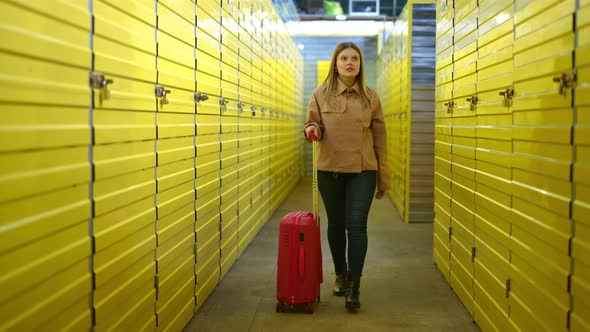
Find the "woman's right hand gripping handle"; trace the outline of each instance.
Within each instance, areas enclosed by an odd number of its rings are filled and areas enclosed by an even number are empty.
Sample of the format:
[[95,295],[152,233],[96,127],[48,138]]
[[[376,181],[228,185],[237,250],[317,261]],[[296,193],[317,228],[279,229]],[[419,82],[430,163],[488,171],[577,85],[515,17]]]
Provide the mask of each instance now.
[[317,133],[316,130],[315,126],[310,126],[306,128],[305,131],[307,137],[311,138],[312,141],[318,141]]

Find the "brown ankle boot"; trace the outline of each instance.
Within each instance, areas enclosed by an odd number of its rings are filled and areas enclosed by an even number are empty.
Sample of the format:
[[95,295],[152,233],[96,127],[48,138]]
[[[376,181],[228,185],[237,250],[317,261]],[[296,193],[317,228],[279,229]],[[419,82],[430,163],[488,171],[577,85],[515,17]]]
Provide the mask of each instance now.
[[345,266],[341,273],[336,272],[336,277],[333,289],[333,294],[336,296],[343,296],[345,293],[346,286],[347,280],[347,267]]
[[345,295],[346,283],[346,273],[341,273],[343,274],[336,274],[336,277],[333,289],[333,294],[337,296],[341,296]]
[[360,277],[350,277],[347,282],[347,286],[345,296],[345,308],[352,310],[360,309],[360,302],[359,298],[360,292]]

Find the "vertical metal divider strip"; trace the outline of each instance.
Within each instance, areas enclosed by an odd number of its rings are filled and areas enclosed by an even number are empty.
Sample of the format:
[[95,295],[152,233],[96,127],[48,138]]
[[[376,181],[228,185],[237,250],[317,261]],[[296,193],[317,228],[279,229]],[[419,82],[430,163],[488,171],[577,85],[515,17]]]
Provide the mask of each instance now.
[[[511,303],[510,299],[511,281],[512,249],[511,251],[512,241],[512,236],[513,232],[512,227],[513,225],[511,221],[509,224],[509,240],[510,246],[508,252],[509,265],[508,270],[508,278],[506,281],[506,297],[508,300],[508,312],[507,317],[510,321],[511,313]],[[515,68],[514,46],[516,39],[516,0],[514,0],[512,4],[513,8],[512,21],[512,60],[512,76]],[[511,137],[510,156],[511,156],[510,171],[510,179],[511,187],[513,184],[513,173],[512,164],[514,157],[514,138],[512,133]],[[513,132],[514,129],[514,111],[515,110],[511,109],[511,122],[510,127]],[[513,202],[513,195],[511,192],[510,203],[511,203],[510,210],[512,214]],[[512,86],[514,90],[514,76],[512,80]],[[516,91],[513,93],[516,94]]]
[[[194,102],[193,127],[193,146],[194,150],[193,167],[194,172],[193,177],[194,198],[193,203],[193,212],[194,216],[193,227],[194,239],[193,237],[194,259],[193,271],[194,279],[194,288],[193,292],[194,296],[194,304],[193,313],[198,303],[196,295],[197,291],[197,275],[198,263],[197,259],[198,247],[197,224],[198,222],[196,210],[197,208],[197,166],[197,124],[197,101]],[[197,92],[196,79],[197,62],[196,55],[196,23],[197,25],[196,16],[196,1],[193,4],[193,17],[194,19],[193,26],[193,83],[194,89],[193,94]]]
[[[221,116],[221,106],[218,99],[217,105],[218,109],[217,116],[219,123],[219,167],[217,171],[219,178],[219,190],[218,188],[219,204],[217,207],[219,211],[219,260],[218,264],[219,272],[219,281],[221,281],[221,266],[223,262],[222,259],[223,252],[221,246],[223,239],[223,218],[221,205],[222,196],[221,198],[223,182],[222,176],[223,172],[221,171],[223,167],[223,125]],[[221,98],[221,49],[221,9],[221,0],[219,6],[217,9],[217,16],[219,20],[217,23],[217,36],[219,39],[219,43],[217,43],[217,53],[218,51],[217,67],[219,74],[217,79],[217,83],[219,87],[219,98]]]
[[[571,127],[572,160],[570,167],[571,196],[569,216],[570,222],[570,231],[569,248],[570,269],[568,279],[569,309],[567,319],[567,329],[571,329],[571,316],[575,309],[574,304],[574,298],[572,292],[572,278],[575,272],[573,250],[573,242],[576,232],[576,225],[573,214],[573,206],[576,199],[576,184],[574,180],[575,166],[577,159],[577,148],[575,132],[576,132],[577,118],[576,95],[575,96],[576,87],[574,83],[574,87],[571,91],[572,95],[572,101],[573,123]],[[577,17],[580,6],[580,0],[576,0],[575,11],[573,17],[574,46],[574,50],[572,53],[572,69],[577,78],[578,76],[577,70],[576,51],[579,46],[579,37],[577,25],[578,16]]]
[[[237,196],[238,204],[236,208],[237,218],[237,223],[236,232],[238,252],[239,253],[240,234],[239,230],[240,230],[241,217],[240,204],[242,194],[240,190],[241,176],[240,178],[241,170],[241,161],[240,154],[241,150],[242,140],[240,128],[241,118],[240,114],[241,112],[241,107],[239,106],[241,102],[240,87],[240,75],[239,64],[240,60],[239,51],[239,47],[236,51],[237,55],[237,61],[238,65],[237,72],[238,75],[237,80],[237,98],[236,102],[237,112],[237,134],[236,134],[238,142],[237,153],[238,160],[237,163],[238,176],[237,177]],[[235,21],[234,28],[237,24],[239,31],[238,19],[234,17],[231,18]],[[239,46],[239,32],[237,30],[238,36],[235,36]],[[234,12],[233,3],[232,4],[232,12]]]
[[[156,159],[156,164],[154,168],[154,179],[155,183],[154,204],[156,218],[154,222],[154,234],[156,239],[156,243],[153,254],[156,269],[154,279],[155,296],[154,307],[154,314],[156,318],[156,327],[158,327],[160,323],[157,311],[157,303],[159,295],[159,271],[157,250],[159,242],[158,235],[158,222],[159,218],[158,203],[158,167],[159,165],[158,152],[158,100],[156,97],[154,100],[154,127],[155,131],[154,147],[154,151]],[[158,84],[159,79],[158,58],[159,54],[158,43],[158,28],[159,24],[158,19],[158,0],[154,0],[155,27],[154,30],[154,39],[156,47],[156,55],[154,61],[156,72],[156,84]]]
[[[156,165],[154,169],[154,178],[156,186],[156,191],[154,194],[154,206],[156,210],[156,220],[158,219],[157,198],[158,187],[157,174],[157,169],[159,164],[157,147],[158,147],[158,118],[158,101],[156,97],[154,107],[155,107],[154,118],[154,127],[156,131],[155,135],[154,144],[154,150],[156,158]],[[154,11],[156,19],[156,23],[154,31],[154,39],[156,46],[156,56],[154,60],[155,61],[156,77],[156,85],[159,81],[158,60],[159,53],[158,46],[158,36],[157,32],[158,28],[158,13],[157,9],[158,5],[158,0],[154,0]],[[155,224],[155,234],[157,234],[157,221]]]
[[[91,176],[88,193],[90,206],[90,213],[88,225],[88,230],[91,246],[91,253],[89,257],[89,270],[91,277],[91,289],[89,295],[89,308],[91,316],[91,323],[90,330],[93,331],[96,324],[96,313],[94,307],[94,291],[96,288],[96,276],[94,272],[94,258],[96,250],[94,235],[94,217],[95,213],[94,194],[94,181],[95,177],[94,160],[94,146],[95,142],[94,127],[94,89],[91,83],[89,84],[90,94],[90,102],[88,123],[90,128],[90,142],[88,148],[88,158]],[[89,74],[89,82],[92,82],[92,74],[94,70],[94,46],[93,42],[94,28],[94,15],[93,0],[88,0],[88,8],[90,19],[89,46],[91,53],[91,60]]]

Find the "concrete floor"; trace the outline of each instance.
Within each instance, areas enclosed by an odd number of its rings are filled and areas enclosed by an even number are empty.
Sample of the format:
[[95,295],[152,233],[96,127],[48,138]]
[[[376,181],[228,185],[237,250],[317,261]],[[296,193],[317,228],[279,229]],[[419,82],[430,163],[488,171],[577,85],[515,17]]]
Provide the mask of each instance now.
[[276,293],[276,260],[278,241],[278,227],[280,218],[290,211],[311,210],[311,178],[304,178],[275,213],[189,323],[183,331],[215,332],[266,331],[355,331],[480,331],[432,261],[432,224],[406,224],[402,223],[392,203],[386,198],[373,203],[369,217],[369,246],[361,286],[361,310],[356,313],[349,313],[344,307],[344,298],[333,296],[331,292],[334,275],[326,234],[325,213],[321,205],[324,281],[321,291],[321,302],[315,305],[313,315],[305,314],[302,310],[284,313],[275,313]]

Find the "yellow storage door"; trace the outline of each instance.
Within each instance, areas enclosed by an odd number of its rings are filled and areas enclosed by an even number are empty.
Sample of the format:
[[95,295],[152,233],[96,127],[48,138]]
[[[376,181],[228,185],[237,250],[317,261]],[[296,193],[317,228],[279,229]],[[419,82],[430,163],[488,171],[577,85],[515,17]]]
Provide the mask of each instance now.
[[[249,242],[245,242],[245,236],[250,228],[248,222],[251,216],[252,198],[252,179],[253,169],[252,164],[253,160],[251,139],[252,141],[252,131],[253,129],[251,117],[242,117],[239,119],[238,146],[238,196],[238,216],[239,220],[238,231],[238,251],[240,255],[247,246]],[[251,112],[243,112],[248,115]]]
[[403,123],[407,116],[402,112],[407,111],[407,102],[404,98],[405,90],[402,94],[402,80],[409,74],[406,67],[404,70],[404,62],[407,67],[407,61],[403,62],[407,57],[407,11],[403,11],[402,15],[404,19],[397,21],[394,26],[394,31],[391,44],[390,73],[386,77],[387,80],[392,80],[389,83],[391,94],[390,98],[391,102],[391,106],[388,110],[384,110],[384,116],[388,117],[389,127],[387,127],[388,145],[390,159],[389,163],[391,174],[392,189],[390,195],[394,204],[398,209],[403,218],[406,212],[405,195],[406,191],[405,174],[407,157],[406,159],[407,143],[406,139],[407,133],[403,131],[406,127]]
[[157,299],[156,308],[158,331],[184,327],[195,311],[195,236],[195,167],[196,123],[194,94],[195,86],[195,66],[194,47],[195,43],[194,20],[195,5],[193,1],[184,0],[164,3],[158,1],[158,63],[158,88],[166,93],[156,91],[158,102],[158,139],[157,143],[158,159],[157,177],[158,183],[157,206],[158,210],[157,233],[158,246],[156,251],[157,271]]
[[[238,0],[222,0],[221,3],[222,10],[223,10],[229,14],[229,17],[235,21],[237,25],[237,23],[240,18],[240,1]],[[224,20],[226,16],[226,14],[222,15],[222,20]],[[237,30],[235,30],[235,33],[237,37]]]
[[455,1],[453,44],[453,87],[452,94],[454,102],[452,128],[452,163],[451,218],[452,231],[451,238],[451,259],[450,278],[452,286],[469,312],[473,315],[473,278],[474,268],[473,264],[475,197],[475,149],[476,145],[475,132],[477,99],[476,92],[477,70],[477,38],[478,32],[477,17],[478,11],[477,2],[472,0]]
[[262,193],[261,183],[264,179],[263,159],[265,158],[263,144],[266,137],[263,137],[264,133],[264,113],[258,111],[255,118],[252,145],[252,154],[254,158],[253,165],[253,171],[254,173],[252,178],[253,198],[253,214],[257,216],[254,228],[257,232],[259,220],[263,218],[262,199],[261,201]]
[[94,229],[96,250],[94,264],[95,277],[94,306],[96,314],[96,330],[155,328],[154,304],[156,300],[156,291],[154,287],[156,235],[154,229],[156,210],[154,205],[156,156],[153,146],[157,133],[156,124],[156,99],[154,92],[157,75],[155,64],[156,54],[156,41],[154,37],[156,18],[154,8],[136,1],[124,3],[93,1],[94,27],[93,41],[94,61],[94,122],[95,138]]
[[269,209],[272,211],[280,194],[280,188],[282,184],[282,178],[281,169],[286,164],[281,164],[280,155],[281,142],[278,134],[281,127],[281,122],[277,115],[279,113],[270,113],[270,141],[270,156],[271,156],[269,165],[270,173],[270,196],[269,194],[270,202]]
[[229,269],[237,257],[238,210],[238,147],[239,143],[238,138],[238,117],[222,115],[222,122],[221,147],[221,231],[221,272],[222,278]]
[[[238,235],[237,246],[238,254],[241,254],[249,244],[254,235],[252,221],[254,217],[252,212],[253,184],[254,167],[253,163],[255,156],[252,143],[256,135],[254,132],[257,107],[252,103],[251,62],[251,39],[249,31],[249,9],[246,1],[239,1],[240,11],[238,26],[239,62],[238,79],[238,148],[237,152],[238,158],[238,227],[237,231]],[[242,15],[243,11],[247,11],[248,15]]]
[[253,208],[254,186],[256,179],[256,166],[254,162],[258,157],[257,150],[258,146],[255,142],[259,137],[257,129],[258,128],[259,106],[253,101],[252,68],[252,36],[254,29],[252,22],[252,3],[248,0],[240,0],[238,20],[239,30],[238,35],[239,45],[239,96],[240,106],[239,132],[238,136],[239,142],[239,182],[238,187],[239,203],[238,250],[240,254],[246,248],[256,233],[254,225],[258,218]]
[[220,3],[214,0],[206,0],[198,3],[196,7],[197,24],[196,27],[196,80],[197,82],[195,100],[198,102],[197,107],[197,113],[206,114],[220,114],[219,100],[221,93],[221,85],[220,81],[221,73],[221,69],[220,60],[221,56],[220,51],[221,30],[220,19],[221,12]]
[[191,318],[195,308],[195,221],[195,192],[196,122],[194,92],[195,88],[195,30],[194,25],[195,3],[188,0],[158,2],[158,29],[157,33],[158,51],[157,65],[158,73],[158,83],[155,90],[158,109],[157,120],[158,138],[156,146],[158,165],[156,172],[157,182],[157,247],[156,251],[157,271],[156,281],[157,297],[156,310],[158,330],[167,330],[173,327],[183,327]]
[[196,15],[197,19],[196,30],[196,87],[197,115],[196,122],[197,126],[196,147],[197,151],[196,162],[197,173],[196,186],[197,195],[196,204],[196,223],[197,263],[195,268],[196,276],[196,308],[198,309],[214,288],[220,278],[220,199],[221,137],[221,108],[224,102],[221,98],[221,2],[214,0],[198,1],[196,8]]
[[226,102],[226,107],[222,107],[222,115],[227,115],[238,116],[239,108],[238,104],[239,98],[239,41],[238,37],[239,31],[238,21],[233,17],[232,13],[227,11],[233,9],[228,5],[222,9],[221,30],[221,94]]
[[512,135],[513,153],[512,163],[511,258],[510,322],[522,330],[538,329],[561,330],[566,329],[569,306],[568,281],[570,273],[569,240],[571,236],[570,215],[570,206],[572,198],[571,167],[573,151],[571,132],[573,121],[571,78],[575,40],[572,28],[574,21],[575,1],[546,1],[540,2],[519,1],[515,2],[514,80],[513,127]]
[[91,104],[91,92],[88,82],[88,74],[93,63],[90,46],[91,17],[86,0],[66,3],[24,3],[17,1],[5,1],[0,4],[0,34],[2,39],[0,81],[3,91],[0,101],[0,216],[0,263],[2,267],[0,305],[0,330],[19,331],[42,329],[63,330],[89,330],[92,325],[89,305],[92,288],[92,276],[88,269],[93,247],[88,232],[92,211],[90,196],[91,164],[89,153],[91,138],[89,111]]
[[271,163],[272,153],[271,149],[272,141],[272,128],[271,128],[273,120],[268,109],[262,115],[262,136],[261,169],[260,186],[262,201],[262,212],[258,229],[262,228],[262,227],[270,217],[272,215],[272,211],[270,210],[271,192],[270,193],[272,179],[271,178]]
[[452,175],[451,171],[453,134],[452,130],[453,122],[452,116],[453,106],[452,88],[453,84],[453,28],[454,6],[453,1],[439,1],[437,5],[437,22],[435,100],[435,164],[434,181],[435,185],[434,192],[434,233],[433,250],[434,260],[444,277],[450,282],[451,224],[451,201]]
[[504,1],[487,1],[479,3],[478,24],[477,93],[476,148],[475,236],[474,279],[474,318],[483,329],[509,330],[508,321],[509,309],[506,295],[509,276],[510,247],[511,173],[510,165],[512,150],[512,112],[513,82],[512,78],[513,60],[513,20],[514,6],[512,0]]
[[576,23],[577,43],[575,53],[577,80],[575,90],[575,115],[576,113],[574,132],[575,160],[573,173],[574,197],[572,211],[572,217],[575,229],[572,242],[573,270],[570,294],[573,299],[573,305],[570,324],[570,331],[583,331],[590,330],[590,240],[590,97],[590,1],[580,1],[576,16]]
[[[199,309],[220,280],[220,235],[219,228],[220,222],[219,205],[220,203],[218,190],[202,197],[203,204],[203,208],[197,210],[197,265],[195,269],[197,282],[196,291],[196,307],[195,311]],[[209,210],[209,213],[198,213],[202,210]]]
[[220,260],[221,268],[221,276],[222,278],[237,259],[238,237],[238,129],[240,111],[244,108],[239,102],[239,38],[238,23],[232,15],[230,6],[223,7],[227,3],[222,3],[221,22],[221,98],[220,102],[221,110],[221,233],[221,256]]

